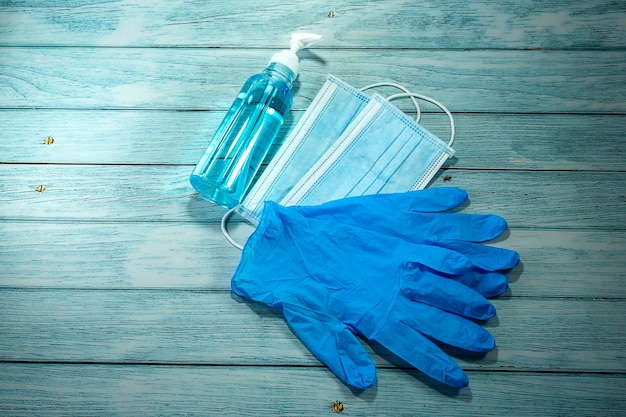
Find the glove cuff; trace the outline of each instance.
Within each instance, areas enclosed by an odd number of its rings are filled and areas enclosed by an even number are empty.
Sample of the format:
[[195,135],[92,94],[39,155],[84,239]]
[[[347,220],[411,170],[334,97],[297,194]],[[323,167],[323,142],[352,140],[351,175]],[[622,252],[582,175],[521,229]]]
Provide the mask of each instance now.
[[259,282],[259,277],[264,276],[265,269],[269,267],[276,268],[276,262],[280,260],[284,261],[283,257],[274,258],[274,253],[284,237],[286,225],[292,224],[297,225],[306,219],[300,215],[293,216],[292,212],[273,202],[267,201],[264,206],[258,226],[248,239],[243,248],[240,262],[231,280],[231,288],[237,295],[271,304],[271,299],[260,300],[256,290],[252,290],[256,293],[252,294],[246,288],[256,288],[255,282]]

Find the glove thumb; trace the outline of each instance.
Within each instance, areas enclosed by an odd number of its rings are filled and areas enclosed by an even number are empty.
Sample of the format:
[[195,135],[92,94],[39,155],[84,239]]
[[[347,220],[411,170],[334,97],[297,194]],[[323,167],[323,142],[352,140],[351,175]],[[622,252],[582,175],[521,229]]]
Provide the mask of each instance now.
[[314,355],[329,367],[331,371],[345,383],[360,389],[368,388],[374,385],[376,381],[375,365],[361,344],[351,331],[341,322],[333,318],[305,308],[292,305],[283,305],[283,312],[286,319],[294,331]]

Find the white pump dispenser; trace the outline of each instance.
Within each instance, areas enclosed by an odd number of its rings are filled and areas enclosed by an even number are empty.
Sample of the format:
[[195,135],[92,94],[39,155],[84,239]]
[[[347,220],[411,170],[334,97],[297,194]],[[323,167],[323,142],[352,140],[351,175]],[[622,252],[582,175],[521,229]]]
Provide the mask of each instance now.
[[274,54],[270,60],[269,63],[277,62],[286,66],[294,73],[294,79],[296,78],[299,72],[299,60],[297,54],[299,50],[306,48],[310,45],[322,39],[322,35],[310,33],[295,33],[291,35],[290,50],[284,50]]

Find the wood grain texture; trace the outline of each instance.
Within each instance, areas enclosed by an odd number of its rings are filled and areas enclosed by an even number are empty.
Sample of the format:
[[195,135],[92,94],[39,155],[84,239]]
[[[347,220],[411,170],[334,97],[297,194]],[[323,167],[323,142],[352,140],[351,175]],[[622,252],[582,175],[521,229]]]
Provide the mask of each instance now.
[[428,49],[435,48],[613,48],[626,46],[625,26],[626,9],[621,2],[591,1],[581,3],[558,0],[545,1],[540,4],[510,0],[495,3],[487,1],[450,1],[408,2],[399,0],[371,1],[340,0],[291,3],[273,0],[261,2],[252,0],[197,2],[147,1],[137,0],[115,1],[23,1],[7,0],[0,2],[0,45],[59,46],[95,45],[102,46],[254,47],[284,48],[288,43],[288,34],[297,31],[322,33],[326,39],[315,48],[348,48],[359,47]]
[[470,389],[455,391],[436,385],[428,386],[418,373],[401,370],[379,370],[377,388],[363,392],[354,392],[339,382],[326,369],[275,367],[269,368],[152,366],[44,365],[2,364],[0,368],[0,386],[8,397],[0,405],[0,410],[13,416],[31,416],[33,411],[50,416],[84,415],[103,416],[131,415],[176,416],[208,415],[257,416],[283,415],[300,416],[304,414],[333,415],[330,405],[332,401],[341,401],[345,407],[344,415],[359,416],[416,415],[441,415],[465,417],[469,415],[492,416],[587,416],[591,415],[622,416],[626,407],[622,394],[626,388],[626,379],[621,376],[582,375],[576,374],[527,374],[483,372],[470,373],[472,384]]
[[[357,87],[388,80],[402,84],[411,90],[436,98],[455,112],[534,113],[626,113],[626,96],[620,92],[626,81],[626,65],[622,51],[587,51],[447,50],[443,51],[385,50],[321,50],[301,56],[301,72],[295,87],[294,110],[305,110],[330,73]],[[3,48],[0,63],[0,108],[68,108],[73,109],[132,108],[195,110],[227,110],[245,80],[253,73],[262,69],[274,51],[265,49],[239,49],[63,48],[8,48]]]
[[[0,0],[0,416],[52,415],[332,415],[331,401],[343,401],[346,415],[626,416],[626,356],[624,352],[626,301],[626,122],[626,3],[605,1],[442,1],[308,1],[68,0]],[[378,81],[394,81],[446,103],[457,119],[457,157],[449,161],[430,186],[461,186],[471,193],[463,212],[503,214],[511,230],[490,244],[519,250],[523,262],[508,274],[511,290],[494,301],[499,316],[484,324],[497,338],[497,350],[481,357],[451,352],[470,377],[471,387],[459,391],[439,386],[375,343],[365,345],[378,367],[378,384],[361,393],[342,385],[296,338],[278,311],[244,301],[230,294],[229,281],[241,254],[222,238],[218,223],[225,210],[199,199],[188,184],[188,175],[245,79],[263,67],[273,52],[285,48],[293,30],[323,33],[325,40],[301,55],[302,71],[294,90],[295,104],[286,126],[292,127],[330,73],[358,87]],[[423,124],[443,138],[449,133],[444,116],[425,104]],[[235,219],[230,226],[240,242],[252,228]],[[406,100],[396,104],[411,112]]]
[[[139,164],[192,165],[196,163],[224,115],[225,111],[91,111],[69,110],[15,110],[0,112],[0,162],[62,164]],[[445,167],[483,169],[598,171],[624,171],[626,155],[626,115],[588,115],[468,114],[455,114],[457,133],[454,146],[458,156],[446,163]],[[442,138],[448,137],[448,119],[442,114],[429,113],[422,116],[421,124]],[[279,135],[278,143],[282,142],[302,115],[303,111],[293,111]],[[54,144],[46,145],[45,139],[49,136],[54,139]]]
[[[0,360],[58,362],[242,365],[321,365],[291,331],[279,311],[240,299],[229,292],[181,291],[31,290],[5,289],[2,294],[2,321],[0,325]],[[481,357],[450,351],[460,364],[466,369],[535,371],[626,372],[622,343],[626,324],[617,318],[626,313],[626,300],[583,300],[515,297],[492,300],[499,315],[484,325],[496,337],[497,349]],[[409,366],[375,342],[366,347],[378,366]]]
[[[132,225],[107,222],[5,222],[0,226],[0,251],[3,267],[0,273],[0,287],[118,289],[141,288],[167,288],[229,291],[230,279],[240,259],[240,252],[227,243],[216,223],[163,223],[145,222]],[[508,274],[511,284],[510,297],[561,297],[626,299],[626,236],[625,231],[513,229],[507,237],[498,241],[493,245],[518,250],[523,262]],[[252,228],[241,225],[230,229],[239,241],[244,242]]]
[[[184,222],[218,223],[225,209],[203,200],[198,196],[188,182],[192,166],[54,165],[22,165],[0,164],[0,177],[5,179],[0,185],[0,218],[30,220],[95,220],[131,222],[177,221]],[[431,186],[457,186],[466,189],[471,197],[465,212],[500,214],[508,220],[511,227],[538,228],[599,228],[625,231],[624,212],[626,205],[626,172],[534,172],[505,170],[501,171],[451,169],[440,172],[434,179]],[[44,192],[37,192],[37,187],[43,184],[46,188]],[[444,182],[445,171],[451,178]]]

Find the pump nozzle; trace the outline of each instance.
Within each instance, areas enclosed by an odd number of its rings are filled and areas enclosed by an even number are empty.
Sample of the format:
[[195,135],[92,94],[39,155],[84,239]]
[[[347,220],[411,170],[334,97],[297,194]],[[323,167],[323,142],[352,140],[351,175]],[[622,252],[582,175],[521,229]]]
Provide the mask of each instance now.
[[294,80],[297,76],[299,71],[299,60],[296,54],[300,50],[306,48],[310,45],[322,39],[321,35],[310,33],[295,33],[291,35],[290,50],[284,50],[273,55],[269,63],[277,62],[286,66],[295,73]]
[[290,52],[297,53],[299,50],[307,48],[310,45],[322,39],[322,35],[315,34],[311,33],[294,33],[291,37],[290,48]]

